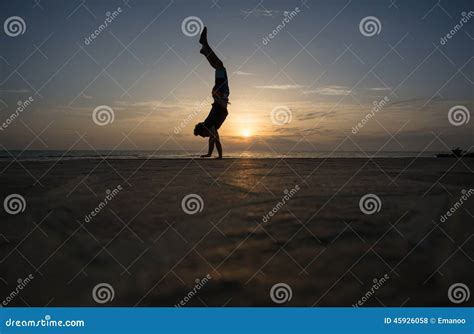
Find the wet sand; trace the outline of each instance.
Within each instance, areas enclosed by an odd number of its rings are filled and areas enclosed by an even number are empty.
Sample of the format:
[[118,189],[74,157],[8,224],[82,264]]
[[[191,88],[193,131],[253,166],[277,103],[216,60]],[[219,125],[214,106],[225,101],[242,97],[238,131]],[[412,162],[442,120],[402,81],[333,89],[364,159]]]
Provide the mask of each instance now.
[[[22,194],[26,202],[25,212],[12,216],[1,209],[0,246],[0,300],[6,298],[18,285],[17,280],[31,274],[34,278],[9,302],[7,306],[96,306],[91,290],[99,283],[108,283],[114,288],[114,298],[103,306],[174,306],[186,297],[185,306],[350,306],[364,299],[362,306],[456,306],[448,298],[448,289],[453,283],[463,282],[469,286],[474,280],[473,198],[468,199],[444,222],[439,220],[474,183],[474,159],[401,159],[283,159],[171,160],[86,160],[51,162],[0,162],[0,187],[2,200],[12,193]],[[270,290],[275,283],[284,283],[291,287],[292,299],[281,305],[271,301]],[[380,211],[370,215],[362,213],[358,201],[367,193],[376,194],[381,200]],[[202,199],[202,210],[190,215],[183,211],[182,200],[188,194],[198,194]],[[107,204],[103,205],[107,190],[111,191]],[[293,190],[290,195],[284,200],[285,190]],[[474,305],[472,299],[461,306]],[[98,214],[90,215],[98,207]]]

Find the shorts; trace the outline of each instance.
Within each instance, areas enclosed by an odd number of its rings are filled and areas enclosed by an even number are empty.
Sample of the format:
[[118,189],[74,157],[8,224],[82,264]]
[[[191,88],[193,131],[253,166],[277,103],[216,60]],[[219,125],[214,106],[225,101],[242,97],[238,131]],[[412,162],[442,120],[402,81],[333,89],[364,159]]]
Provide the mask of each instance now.
[[204,126],[208,129],[214,127],[217,131],[221,126],[225,120],[228,114],[227,108],[222,106],[215,103],[214,103],[208,116],[205,120],[204,122]]

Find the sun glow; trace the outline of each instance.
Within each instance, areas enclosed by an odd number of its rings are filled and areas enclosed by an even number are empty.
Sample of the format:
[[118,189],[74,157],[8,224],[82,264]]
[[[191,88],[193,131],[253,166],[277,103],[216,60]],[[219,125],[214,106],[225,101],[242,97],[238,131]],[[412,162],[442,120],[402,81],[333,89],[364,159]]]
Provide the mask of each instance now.
[[251,135],[251,131],[248,129],[243,129],[242,132],[242,136],[246,138],[250,137]]

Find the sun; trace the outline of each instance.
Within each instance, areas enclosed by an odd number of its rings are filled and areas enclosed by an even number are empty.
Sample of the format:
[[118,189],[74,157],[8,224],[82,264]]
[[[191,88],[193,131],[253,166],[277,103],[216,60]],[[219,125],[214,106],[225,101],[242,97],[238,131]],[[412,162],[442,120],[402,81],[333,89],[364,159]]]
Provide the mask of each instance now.
[[251,135],[251,131],[248,129],[243,129],[242,132],[242,136],[246,138],[249,138]]

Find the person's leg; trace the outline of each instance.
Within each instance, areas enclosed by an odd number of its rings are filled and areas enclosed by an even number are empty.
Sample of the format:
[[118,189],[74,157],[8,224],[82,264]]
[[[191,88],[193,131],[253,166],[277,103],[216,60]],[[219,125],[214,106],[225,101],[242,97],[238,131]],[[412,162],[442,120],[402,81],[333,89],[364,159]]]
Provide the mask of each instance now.
[[217,149],[218,153],[218,157],[221,159],[223,155],[222,152],[222,147],[219,136],[217,130],[216,132],[216,136],[215,145]]
[[207,27],[204,27],[203,31],[202,31],[199,43],[203,45],[200,51],[207,59],[211,66],[215,69],[219,69],[224,68],[223,63],[213,51],[209,45],[207,39]]

